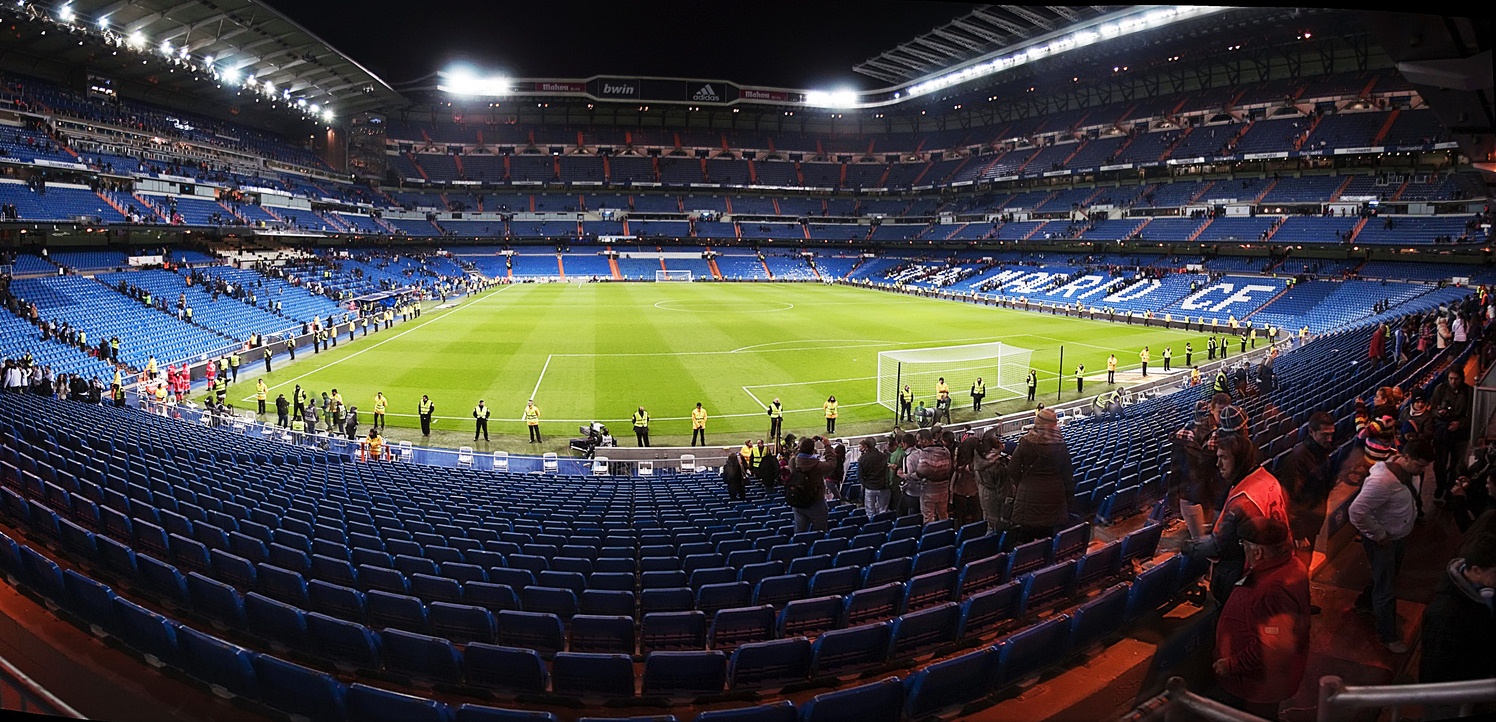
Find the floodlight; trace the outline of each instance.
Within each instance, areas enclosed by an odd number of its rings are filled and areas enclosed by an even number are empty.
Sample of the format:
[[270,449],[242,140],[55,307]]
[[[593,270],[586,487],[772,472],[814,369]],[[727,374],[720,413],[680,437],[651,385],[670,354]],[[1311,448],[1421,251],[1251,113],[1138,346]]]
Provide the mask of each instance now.
[[173,47],[169,40],[163,40],[159,47],[161,53],[169,57],[173,51]]
[[511,92],[511,83],[509,79],[501,76],[480,77],[469,68],[459,66],[439,72],[438,90],[461,96],[502,96]]
[[132,48],[139,49],[143,47],[145,43],[145,36],[139,31],[133,31],[128,37],[128,43]]
[[64,5],[59,9],[58,16],[59,20],[64,23],[70,23],[75,19],[75,14],[70,5]]
[[98,26],[101,31],[108,29],[109,25],[107,16],[99,18],[98,22]]
[[328,109],[324,109],[322,113],[322,118],[324,122],[331,123],[334,118],[334,113],[330,108]]
[[221,73],[221,78],[226,82],[232,84],[237,83],[240,78],[240,74],[238,68],[226,67]]
[[856,91],[846,89],[834,91],[813,91],[807,92],[805,101],[807,105],[818,107],[841,108],[851,108],[859,105]]

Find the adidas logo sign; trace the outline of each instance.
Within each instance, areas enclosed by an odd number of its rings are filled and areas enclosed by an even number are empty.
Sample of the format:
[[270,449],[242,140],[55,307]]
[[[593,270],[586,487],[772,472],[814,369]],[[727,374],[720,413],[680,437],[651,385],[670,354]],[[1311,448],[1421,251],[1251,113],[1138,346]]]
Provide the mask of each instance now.
[[714,102],[718,102],[722,99],[712,85],[708,84],[701,87],[694,95],[692,99],[695,101]]

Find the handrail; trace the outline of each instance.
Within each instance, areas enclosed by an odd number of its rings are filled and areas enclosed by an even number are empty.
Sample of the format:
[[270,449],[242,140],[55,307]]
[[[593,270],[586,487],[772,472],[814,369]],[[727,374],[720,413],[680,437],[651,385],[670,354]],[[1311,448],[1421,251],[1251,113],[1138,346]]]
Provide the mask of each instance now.
[[[38,713],[50,716],[75,719],[85,719],[85,717],[32,679],[4,658],[0,656],[0,707],[14,711]],[[13,706],[13,700],[7,698],[7,693],[13,690],[19,698],[19,707]]]
[[1210,722],[1268,722],[1262,718],[1189,691],[1186,680],[1178,675],[1168,679],[1164,691],[1137,705],[1132,711],[1119,718],[1118,722],[1157,722],[1171,718],[1171,709],[1181,707]]
[[1392,708],[1391,721],[1396,722],[1401,718],[1401,706],[1427,707],[1432,705],[1459,706],[1458,716],[1468,716],[1476,703],[1496,703],[1496,678],[1453,682],[1417,684],[1349,686],[1338,675],[1328,675],[1320,679],[1317,722],[1330,722],[1342,718],[1351,710],[1370,708]]

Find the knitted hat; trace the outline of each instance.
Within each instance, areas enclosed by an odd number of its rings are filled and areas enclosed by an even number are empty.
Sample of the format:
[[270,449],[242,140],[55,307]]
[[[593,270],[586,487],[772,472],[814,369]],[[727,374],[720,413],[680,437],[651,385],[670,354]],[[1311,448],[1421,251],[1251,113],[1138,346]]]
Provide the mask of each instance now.
[[1222,409],[1220,413],[1218,430],[1222,433],[1242,433],[1246,431],[1247,425],[1247,416],[1239,407],[1232,405]]
[[1035,417],[1035,426],[1042,427],[1053,427],[1057,426],[1058,420],[1057,416],[1054,410],[1046,408],[1039,411]]
[[1376,435],[1369,435],[1364,441],[1364,453],[1367,459],[1373,462],[1387,461],[1395,450],[1395,441]]
[[1287,525],[1273,517],[1263,517],[1249,516],[1238,526],[1237,533],[1241,540],[1264,546],[1278,546],[1287,542],[1289,533]]

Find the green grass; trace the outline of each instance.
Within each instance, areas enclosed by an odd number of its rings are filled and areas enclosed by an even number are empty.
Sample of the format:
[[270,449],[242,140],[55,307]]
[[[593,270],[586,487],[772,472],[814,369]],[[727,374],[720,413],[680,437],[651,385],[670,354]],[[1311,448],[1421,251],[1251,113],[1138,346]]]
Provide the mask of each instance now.
[[[456,445],[472,430],[471,410],[481,397],[493,411],[494,448],[525,449],[526,432],[518,417],[531,394],[541,410],[548,449],[558,448],[586,421],[604,420],[626,444],[631,412],[641,404],[650,411],[655,445],[689,442],[689,412],[699,400],[709,412],[709,440],[723,445],[768,432],[763,403],[777,396],[785,403],[787,432],[823,431],[822,401],[834,394],[840,402],[839,435],[889,429],[893,413],[875,402],[878,351],[998,341],[1033,350],[1031,365],[1040,372],[1040,400],[1055,402],[1060,347],[1064,345],[1064,399],[1074,398],[1073,368],[1083,362],[1090,373],[1103,371],[1107,354],[1115,350],[1123,367],[1137,365],[1137,351],[1150,344],[1156,365],[1163,346],[1171,344],[1181,365],[1185,340],[1204,349],[1204,335],[1045,315],[847,287],[812,284],[521,284],[490,291],[451,309],[427,310],[421,319],[315,355],[304,347],[295,364],[283,364],[267,377],[271,399],[299,384],[315,394],[334,388],[359,409],[366,430],[376,390],[390,398],[390,426],[417,427],[416,404],[424,393],[436,402],[440,442]],[[967,378],[949,378],[956,404],[955,421],[971,418]],[[984,416],[1029,406],[1022,398],[993,404],[1003,394],[990,379]],[[255,393],[252,377],[229,391],[241,406]],[[933,405],[934,388],[913,390]],[[1088,383],[1088,396],[1101,389]]]

